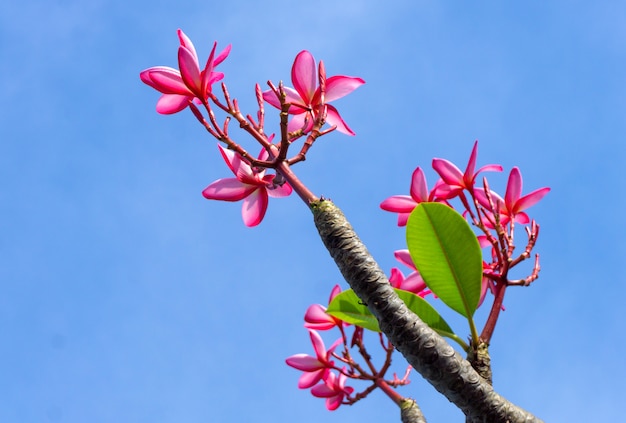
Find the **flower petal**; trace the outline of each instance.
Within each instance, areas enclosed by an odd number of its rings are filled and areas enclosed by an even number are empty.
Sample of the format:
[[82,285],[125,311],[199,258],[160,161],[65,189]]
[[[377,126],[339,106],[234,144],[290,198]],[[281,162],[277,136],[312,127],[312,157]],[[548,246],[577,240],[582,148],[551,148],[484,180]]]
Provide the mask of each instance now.
[[432,165],[433,169],[437,172],[444,182],[449,185],[463,185],[463,175],[458,167],[457,168],[454,164],[447,160],[443,159],[434,158],[432,161]]
[[417,270],[408,250],[404,249],[406,250],[398,250],[394,252],[394,255],[397,260],[406,266],[412,269],[413,270]]
[[327,352],[323,341],[320,335],[314,330],[309,330],[310,338],[314,348],[317,357],[320,361],[325,363],[327,361],[326,356]]
[[409,196],[403,195],[396,195],[386,199],[380,204],[380,208],[386,211],[398,213],[409,213],[413,211],[417,205],[414,199]]
[[301,389],[306,389],[312,387],[317,384],[321,380],[322,380],[329,371],[329,369],[321,369],[314,372],[308,372],[303,374],[300,378],[298,382],[298,387]]
[[288,132],[294,132],[299,130],[303,130],[304,134],[310,132],[314,123],[310,113],[300,113],[302,114],[297,114],[293,116],[290,120],[288,124]]
[[410,190],[411,196],[415,201],[416,203],[425,202],[429,201],[429,193],[427,187],[426,179],[424,173],[420,167],[417,167],[413,173],[411,183]]
[[317,74],[315,60],[309,51],[303,50],[296,57],[293,64],[291,76],[294,87],[306,105],[310,104],[313,98],[317,84]]
[[545,187],[536,190],[522,197],[517,201],[516,206],[516,210],[524,210],[532,206],[542,199],[551,189],[549,187]]
[[426,285],[423,279],[420,274],[416,271],[407,276],[404,280],[399,288],[403,290],[409,291],[415,293],[415,294],[419,293],[425,289]]
[[357,77],[339,76],[333,76],[326,79],[325,103],[327,103],[345,96],[353,91],[365,83],[363,79]]
[[188,106],[190,101],[193,97],[183,95],[173,94],[164,94],[158,99],[156,107],[156,111],[161,114],[173,114],[178,112],[184,109]]
[[203,92],[201,88],[201,75],[197,58],[185,47],[181,46],[178,50],[178,59],[181,78],[187,87],[195,96],[201,100],[205,100]]
[[476,163],[477,149],[478,145],[478,141],[475,141],[464,175],[464,180],[466,183],[468,189],[473,183],[474,173]]
[[334,328],[337,324],[333,317],[326,313],[326,308],[318,304],[314,304],[309,307],[306,312],[304,317],[305,323],[305,327],[309,329],[320,330],[328,330]]
[[169,67],[160,66],[158,67],[153,67],[145,70],[140,73],[141,80],[148,85],[164,94],[169,94],[192,95],[192,94],[183,82],[179,71]]
[[255,190],[244,199],[242,207],[242,217],[245,225],[249,227],[257,226],[263,219],[267,210],[268,202],[268,196],[266,188],[257,187],[257,189]]
[[229,44],[226,48],[225,47],[214,60],[213,65],[216,66],[223,62],[227,57],[230,53],[232,47],[233,46]]
[[252,185],[248,185],[241,182],[235,178],[223,178],[225,179],[220,179],[212,183],[202,191],[202,195],[207,199],[216,200],[228,201],[232,202],[241,200],[252,194],[259,187]]
[[198,57],[194,46],[190,39],[187,36],[181,29],[178,29],[177,32],[179,38],[180,44],[180,46],[185,47],[192,55],[195,59],[196,63],[199,63]]
[[508,180],[504,199],[506,206],[509,211],[514,211],[515,204],[521,195],[522,189],[522,183],[523,185],[521,174],[518,167],[513,167],[510,173]]
[[215,51],[217,46],[217,42],[214,42],[214,44],[210,54],[205,65],[204,69],[201,73],[201,84],[200,86],[202,95],[203,95],[202,99],[206,99],[211,91],[211,85],[215,78],[219,78],[219,74],[213,73],[214,63],[214,59]]
[[327,104],[326,106],[327,110],[326,122],[332,126],[336,126],[338,131],[348,135],[354,136],[355,134],[347,125],[343,120],[339,114],[335,107]]
[[[289,184],[285,182],[282,186],[276,186],[272,187],[268,186],[266,188],[269,196],[273,198],[279,198],[286,197],[292,194],[293,190]],[[274,179],[275,175],[271,175],[272,179]]]
[[296,354],[286,359],[286,364],[298,370],[309,372],[316,371],[325,367],[323,363],[311,356],[304,354]]

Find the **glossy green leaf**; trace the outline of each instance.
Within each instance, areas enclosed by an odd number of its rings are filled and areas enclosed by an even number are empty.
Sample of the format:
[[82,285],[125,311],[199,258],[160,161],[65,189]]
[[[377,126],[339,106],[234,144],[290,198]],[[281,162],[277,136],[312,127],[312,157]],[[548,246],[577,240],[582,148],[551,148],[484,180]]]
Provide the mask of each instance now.
[[[381,332],[377,321],[366,306],[362,303],[353,290],[349,289],[336,296],[328,306],[327,313],[344,321],[373,331]],[[426,324],[441,335],[451,338],[459,343],[459,338],[455,335],[449,325],[427,301],[415,294],[410,292],[397,289],[394,289],[398,295],[413,312]],[[464,346],[462,340],[460,345]]]
[[350,290],[343,291],[333,298],[327,309],[327,313],[344,321],[373,331],[380,332],[377,320],[371,313],[354,292],[351,288]]
[[476,236],[465,219],[453,209],[441,203],[421,203],[412,212],[407,223],[407,243],[410,254],[425,283],[445,304],[470,320],[477,307],[481,292],[482,272],[482,253]]

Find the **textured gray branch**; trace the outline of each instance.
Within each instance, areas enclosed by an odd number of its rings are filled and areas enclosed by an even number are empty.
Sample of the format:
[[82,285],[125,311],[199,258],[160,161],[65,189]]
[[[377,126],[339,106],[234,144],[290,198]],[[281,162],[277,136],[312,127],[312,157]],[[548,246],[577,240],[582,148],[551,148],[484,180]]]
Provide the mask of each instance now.
[[405,399],[400,406],[401,412],[401,423],[427,423],[425,418],[422,413],[421,410],[415,401],[411,399]]
[[465,413],[469,422],[519,423],[542,422],[531,414],[511,403],[496,393],[490,384],[480,377],[467,361],[460,356],[446,341],[433,331],[416,316],[393,291],[386,276],[362,243],[339,208],[328,200],[311,203],[315,224],[325,245],[333,258],[345,279],[378,320],[381,330],[414,368],[440,392]]

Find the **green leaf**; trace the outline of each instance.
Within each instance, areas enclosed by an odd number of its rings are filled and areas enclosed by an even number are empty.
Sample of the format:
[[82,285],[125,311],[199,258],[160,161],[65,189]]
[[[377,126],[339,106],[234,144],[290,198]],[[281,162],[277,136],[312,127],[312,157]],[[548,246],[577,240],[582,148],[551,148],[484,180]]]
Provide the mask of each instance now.
[[[381,332],[377,321],[366,306],[362,303],[353,290],[349,289],[340,293],[332,300],[327,309],[327,313],[344,321],[376,332]],[[393,288],[399,297],[404,301],[408,308],[416,314],[426,324],[442,336],[450,338],[458,342],[465,348],[467,346],[454,333],[448,324],[428,302],[414,293]]]
[[340,293],[332,300],[327,309],[327,313],[344,321],[376,332],[380,332],[377,320],[371,313],[354,292],[351,288]]
[[446,205],[439,203],[420,203],[411,214],[407,223],[407,244],[411,257],[427,286],[448,306],[470,320],[477,307],[481,291],[482,275],[482,253],[476,236],[467,222],[458,212]]

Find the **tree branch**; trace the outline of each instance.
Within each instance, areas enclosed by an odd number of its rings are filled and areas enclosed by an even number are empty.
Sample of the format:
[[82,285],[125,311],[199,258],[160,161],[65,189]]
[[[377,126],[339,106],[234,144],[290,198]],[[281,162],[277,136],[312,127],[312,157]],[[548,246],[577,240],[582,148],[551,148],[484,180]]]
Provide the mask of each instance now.
[[385,274],[367,250],[339,208],[327,200],[310,202],[315,224],[326,247],[335,261],[346,281],[378,320],[381,330],[414,368],[441,393],[465,413],[469,421],[503,423],[537,423],[542,422],[538,418],[511,403],[496,393],[490,384],[478,375],[468,362],[461,357],[449,344],[412,313],[394,292]]
[[425,418],[422,413],[420,408],[414,400],[410,399],[406,399],[400,404],[401,412],[401,423],[427,423]]

